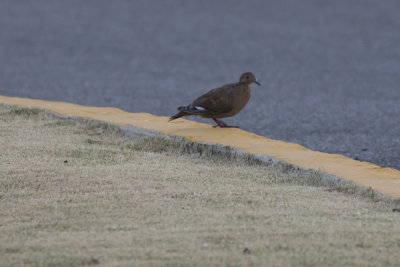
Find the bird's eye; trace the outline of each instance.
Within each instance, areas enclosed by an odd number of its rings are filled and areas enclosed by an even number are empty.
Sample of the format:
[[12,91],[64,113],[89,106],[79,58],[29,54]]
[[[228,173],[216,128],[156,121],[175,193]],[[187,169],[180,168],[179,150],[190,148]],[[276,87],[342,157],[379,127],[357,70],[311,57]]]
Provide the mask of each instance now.
[[251,78],[247,75],[246,78],[247,79]]

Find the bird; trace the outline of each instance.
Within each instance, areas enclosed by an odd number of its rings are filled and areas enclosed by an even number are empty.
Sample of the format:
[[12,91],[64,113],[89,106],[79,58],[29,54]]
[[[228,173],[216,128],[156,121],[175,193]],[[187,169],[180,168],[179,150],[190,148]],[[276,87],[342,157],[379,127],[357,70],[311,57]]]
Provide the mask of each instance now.
[[169,118],[169,122],[183,116],[189,116],[196,115],[205,118],[211,118],[217,125],[212,127],[231,128],[240,128],[237,126],[230,126],[219,119],[233,116],[237,114],[245,107],[251,96],[251,90],[250,86],[253,82],[260,86],[261,84],[256,78],[254,74],[250,72],[246,72],[240,75],[239,82],[235,83],[227,84],[221,87],[213,89],[197,98],[190,104],[186,106],[181,106],[177,108],[178,112]]

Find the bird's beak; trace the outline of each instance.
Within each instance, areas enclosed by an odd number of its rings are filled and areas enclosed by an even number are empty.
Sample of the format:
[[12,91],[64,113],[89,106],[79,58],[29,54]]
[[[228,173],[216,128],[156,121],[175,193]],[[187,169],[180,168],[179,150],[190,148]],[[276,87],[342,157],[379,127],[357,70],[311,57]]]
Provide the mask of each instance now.
[[261,83],[259,81],[255,80],[254,83],[258,84],[257,85],[261,86]]

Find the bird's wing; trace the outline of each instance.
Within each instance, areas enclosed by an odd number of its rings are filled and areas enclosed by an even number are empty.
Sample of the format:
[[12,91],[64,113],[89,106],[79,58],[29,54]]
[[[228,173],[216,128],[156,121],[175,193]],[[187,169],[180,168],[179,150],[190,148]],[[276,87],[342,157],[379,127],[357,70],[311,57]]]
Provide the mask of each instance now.
[[201,107],[205,109],[209,112],[213,114],[221,114],[226,113],[230,111],[234,108],[234,100],[235,84],[228,84],[222,87],[210,90],[210,91],[194,100],[191,105]]

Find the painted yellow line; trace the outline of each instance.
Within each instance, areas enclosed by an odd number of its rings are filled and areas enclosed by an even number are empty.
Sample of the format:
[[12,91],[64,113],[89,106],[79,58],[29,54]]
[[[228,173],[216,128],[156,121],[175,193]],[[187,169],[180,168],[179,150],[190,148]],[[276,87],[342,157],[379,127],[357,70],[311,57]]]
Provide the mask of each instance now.
[[179,119],[168,123],[168,117],[156,116],[146,113],[129,113],[116,108],[104,108],[84,106],[69,103],[0,96],[0,102],[17,105],[46,109],[62,115],[82,117],[109,122],[123,126],[132,126],[141,129],[150,130],[173,136],[180,136],[194,142],[217,144],[227,146],[254,154],[267,155],[302,168],[309,168],[319,170],[354,182],[366,187],[370,187],[383,194],[397,198],[400,198],[400,171],[392,168],[384,168],[370,163],[357,161],[341,155],[324,153],[310,150],[300,145],[271,139],[238,129],[230,128],[213,128],[208,124],[199,123],[183,119]]

